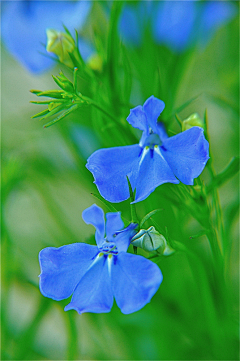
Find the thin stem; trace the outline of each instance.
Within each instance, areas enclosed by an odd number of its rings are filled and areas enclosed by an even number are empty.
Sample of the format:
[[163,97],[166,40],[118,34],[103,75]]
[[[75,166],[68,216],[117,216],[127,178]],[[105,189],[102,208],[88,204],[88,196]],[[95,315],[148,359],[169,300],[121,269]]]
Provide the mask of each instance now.
[[100,105],[90,98],[86,96],[84,96],[80,94],[78,94],[78,95],[81,100],[85,100],[88,104],[93,106],[109,117],[109,118],[115,122],[116,122],[116,118],[111,114],[103,108]]
[[131,203],[134,202],[134,195],[130,181],[127,175],[128,187],[129,185],[130,201],[131,217],[131,219],[132,223],[136,223],[139,224],[139,223],[136,211],[135,203]]

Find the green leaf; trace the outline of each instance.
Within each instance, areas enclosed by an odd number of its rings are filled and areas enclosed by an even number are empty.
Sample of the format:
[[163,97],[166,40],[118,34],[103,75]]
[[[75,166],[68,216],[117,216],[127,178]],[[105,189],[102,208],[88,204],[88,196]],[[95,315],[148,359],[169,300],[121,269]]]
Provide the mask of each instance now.
[[54,90],[42,91],[34,90],[30,90],[30,92],[38,96],[43,96],[55,98],[61,99],[63,94],[64,94],[63,90]]
[[201,95],[201,94],[198,95],[193,97],[186,102],[182,105],[179,107],[175,109],[174,110],[170,117],[168,118],[170,118],[177,113],[181,112],[184,109],[189,105]]
[[135,200],[133,189],[132,191],[132,187],[129,179],[126,175],[128,184],[130,196],[130,202],[131,216],[132,220],[130,220],[134,223],[138,223],[137,224],[139,223],[137,216],[135,203],[131,203]]
[[72,106],[71,107],[61,114],[56,118],[52,121],[44,125],[44,128],[47,128],[54,124],[68,115],[72,112],[76,110],[79,106],[80,105],[76,104]]
[[195,235],[189,237],[190,239],[194,239],[200,237],[204,235],[206,235],[206,231],[204,230],[202,230]]
[[46,115],[41,118],[40,120],[43,120],[50,117],[63,110],[66,107],[62,104],[58,106],[57,106],[46,114]]
[[63,27],[66,33],[74,40],[70,32],[67,27],[63,24]]
[[32,116],[31,118],[36,118],[44,115],[49,113],[49,110],[47,109],[44,110]]
[[43,91],[37,90],[30,90],[30,92],[36,95],[37,95]]
[[30,101],[30,103],[35,104],[48,104],[54,102],[58,102],[59,104],[59,100],[57,99],[51,99],[53,100],[41,101]]
[[175,114],[175,118],[177,122],[180,126],[182,129],[182,121],[180,117],[179,117],[177,113]]
[[207,193],[208,193],[212,192],[215,188],[219,187],[226,182],[232,177],[239,171],[239,157],[233,157],[230,162],[224,170],[213,178],[211,182],[207,187]]
[[105,205],[106,205],[111,212],[118,212],[116,208],[110,203],[107,201],[100,195],[93,193],[90,194],[92,195],[98,199]]
[[141,222],[140,223],[140,229],[146,221],[152,216],[158,212],[163,210],[165,209],[157,209],[155,210],[154,210],[150,212],[142,218]]

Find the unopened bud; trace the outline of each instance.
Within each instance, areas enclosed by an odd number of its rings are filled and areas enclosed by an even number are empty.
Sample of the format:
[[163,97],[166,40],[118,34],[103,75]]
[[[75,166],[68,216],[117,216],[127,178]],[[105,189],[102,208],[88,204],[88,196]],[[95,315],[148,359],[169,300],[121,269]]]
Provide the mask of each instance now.
[[140,230],[132,239],[131,244],[134,246],[141,248],[146,251],[150,252],[155,251],[157,250],[159,254],[160,252],[162,255],[167,245],[167,243],[165,237],[158,232],[152,225],[151,227],[146,230]]
[[73,65],[72,61],[69,55],[70,52],[71,54],[74,50],[75,46],[74,40],[71,36],[66,33],[57,31],[52,29],[48,29],[46,30],[47,36],[47,43],[46,50],[49,52],[56,54],[61,62],[70,67],[74,66]]
[[191,115],[186,119],[182,122],[182,131],[184,131],[191,128],[195,126],[198,126],[204,128],[204,123],[203,121],[197,113],[194,113]]
[[101,72],[103,67],[103,61],[101,57],[97,54],[94,54],[90,56],[87,61],[87,65],[92,69],[96,71]]

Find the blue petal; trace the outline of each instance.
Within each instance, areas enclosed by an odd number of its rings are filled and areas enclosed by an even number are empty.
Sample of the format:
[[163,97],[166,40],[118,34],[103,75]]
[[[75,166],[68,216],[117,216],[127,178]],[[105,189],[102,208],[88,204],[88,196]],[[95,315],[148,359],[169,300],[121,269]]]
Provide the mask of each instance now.
[[108,268],[108,256],[98,256],[98,257],[92,266],[80,281],[75,290],[71,302],[65,308],[65,312],[71,309],[75,309],[78,313],[91,312],[97,313],[108,312],[110,311],[113,303],[113,295]]
[[134,223],[130,223],[126,228],[120,231],[116,232],[116,236],[114,239],[114,243],[116,244],[118,252],[126,252],[128,248],[132,238],[137,232],[136,229],[138,226],[138,224]]
[[157,121],[157,130],[156,132],[159,136],[161,141],[163,141],[168,138],[168,136],[163,122],[159,121],[158,123]]
[[165,106],[164,102],[161,100],[153,96],[152,96],[146,100],[143,106],[143,109],[144,111],[147,116],[148,125],[151,127],[154,132],[158,134],[157,121],[157,120],[159,116],[163,110]]
[[148,303],[159,287],[162,281],[162,274],[157,265],[141,256],[126,253],[122,253],[117,256],[114,256],[114,261],[111,268],[111,275],[113,291],[114,296],[119,307],[124,314],[127,314],[138,311]]
[[52,60],[41,54],[45,52],[45,48],[42,44],[46,44],[46,28],[52,28],[58,30],[63,30],[63,23],[73,34],[75,28],[79,29],[83,24],[89,12],[92,2],[84,1],[10,1],[4,7],[2,18],[2,39],[9,52],[29,70],[37,73],[46,70],[55,63]]
[[83,219],[86,224],[92,224],[96,229],[95,238],[98,246],[99,248],[104,241],[105,231],[105,224],[104,213],[102,209],[95,204],[93,204],[93,205],[83,211],[82,216]]
[[168,182],[176,184],[180,182],[175,178],[175,177],[167,162],[163,157],[159,148],[158,149],[158,153],[155,149],[153,151],[149,149],[141,162],[136,185],[136,191],[135,202],[141,201],[148,197],[155,189],[155,188],[164,183]]
[[121,212],[115,212],[111,213],[107,213],[106,216],[106,232],[107,240],[110,241],[114,241],[115,239],[113,236],[116,232],[117,231],[121,230],[124,226],[124,224],[121,218]]
[[140,145],[132,145],[130,146],[125,146],[105,149],[101,149],[93,153],[89,158],[86,167],[93,175],[100,194],[107,200],[111,202],[120,202],[129,198],[129,189],[126,176],[129,177],[132,187],[134,190],[137,175],[139,158],[138,157],[141,151]]
[[200,175],[204,168],[209,158],[209,145],[203,134],[203,129],[199,127],[194,127],[167,139],[163,142],[162,149],[162,153],[167,162],[175,175],[182,183],[189,185],[193,185],[193,180]]
[[40,278],[40,291],[45,296],[57,300],[61,300],[69,297],[73,292],[80,280],[87,271],[93,261],[93,258],[98,254],[98,247],[80,243],[73,243],[75,244],[66,245],[59,248],[51,247],[46,248],[40,251],[39,255],[39,259],[41,271]]
[[134,127],[146,132],[148,135],[148,129],[147,118],[142,106],[138,106],[130,110],[130,114],[127,118],[127,121]]

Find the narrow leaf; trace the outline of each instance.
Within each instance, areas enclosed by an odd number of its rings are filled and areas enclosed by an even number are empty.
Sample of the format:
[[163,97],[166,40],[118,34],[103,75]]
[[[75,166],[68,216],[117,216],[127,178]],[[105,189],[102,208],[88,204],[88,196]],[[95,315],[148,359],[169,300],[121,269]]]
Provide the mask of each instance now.
[[40,119],[41,120],[43,120],[52,116],[63,110],[65,107],[65,106],[61,104],[61,105],[58,106],[53,109]]
[[61,99],[63,94],[65,93],[61,90],[50,90],[48,91],[40,91],[42,92],[34,91],[30,91],[33,93],[37,95],[38,96],[43,96],[55,98]]
[[189,237],[190,239],[194,239],[200,237],[204,235],[206,235],[206,231],[204,230],[202,230],[195,235]]
[[79,106],[80,105],[76,104],[72,106],[71,107],[56,118],[52,121],[44,125],[44,128],[47,128],[54,124],[68,115],[79,107]]
[[30,101],[30,103],[35,104],[44,104],[57,103],[61,103],[59,102],[63,103],[68,101],[68,99],[49,99],[51,100],[41,101]]
[[177,113],[175,114],[175,118],[177,122],[180,126],[181,128],[182,126],[182,121],[180,117],[179,117]]
[[132,220],[130,220],[134,223],[138,223],[137,224],[139,223],[137,216],[135,203],[131,203],[135,200],[133,189],[132,191],[132,187],[129,179],[126,175],[128,184],[130,196],[130,202],[131,216]]
[[232,177],[239,171],[239,157],[233,157],[230,162],[224,170],[216,176],[215,176],[211,182],[207,187],[207,193],[208,193],[212,192],[215,188],[219,187],[226,182]]
[[49,110],[47,109],[44,110],[32,116],[31,118],[36,118],[44,115],[49,113]]
[[74,40],[70,32],[67,27],[63,24],[62,24],[64,29],[69,36]]
[[150,212],[146,215],[144,216],[140,223],[140,229],[146,221],[152,216],[156,213],[165,209],[157,209],[155,210],[154,210]]
[[116,208],[110,203],[105,200],[102,196],[94,193],[91,193],[91,195],[92,195],[98,199],[105,205],[106,205],[111,212],[118,212]]
[[37,90],[30,90],[30,92],[36,95],[37,95],[43,91]]

